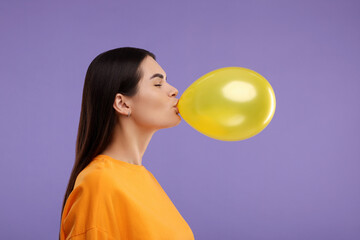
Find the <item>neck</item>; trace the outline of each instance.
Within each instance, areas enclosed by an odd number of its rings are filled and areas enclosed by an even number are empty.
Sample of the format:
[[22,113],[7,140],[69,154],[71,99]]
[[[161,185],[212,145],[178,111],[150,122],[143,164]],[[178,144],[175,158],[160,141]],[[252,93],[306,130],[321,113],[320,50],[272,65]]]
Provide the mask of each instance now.
[[128,118],[123,118],[122,121],[117,121],[113,134],[112,140],[105,150],[101,154],[107,155],[113,158],[133,164],[138,165],[142,165],[142,158],[149,143],[155,131],[139,127],[135,123],[132,119]]

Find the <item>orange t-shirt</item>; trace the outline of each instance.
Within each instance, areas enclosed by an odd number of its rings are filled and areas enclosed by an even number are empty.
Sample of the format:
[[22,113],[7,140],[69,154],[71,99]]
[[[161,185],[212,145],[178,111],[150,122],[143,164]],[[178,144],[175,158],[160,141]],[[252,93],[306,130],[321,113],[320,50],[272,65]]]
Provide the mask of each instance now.
[[153,240],[194,240],[194,236],[192,231],[188,225],[153,175],[142,165],[137,165],[114,159],[106,155],[97,155],[90,163],[87,167],[80,172],[77,178],[73,189],[66,202],[61,221],[60,240],[70,239],[75,240],[83,239],[96,240],[100,239],[125,240],[139,239]]

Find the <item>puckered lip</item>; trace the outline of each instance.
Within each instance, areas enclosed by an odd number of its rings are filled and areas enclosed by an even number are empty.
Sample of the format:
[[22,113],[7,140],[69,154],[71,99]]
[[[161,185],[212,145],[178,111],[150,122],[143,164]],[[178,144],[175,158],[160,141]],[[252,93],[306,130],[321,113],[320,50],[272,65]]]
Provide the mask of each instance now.
[[178,107],[177,106],[179,101],[178,98],[176,102],[173,106],[176,110],[177,113],[179,113]]

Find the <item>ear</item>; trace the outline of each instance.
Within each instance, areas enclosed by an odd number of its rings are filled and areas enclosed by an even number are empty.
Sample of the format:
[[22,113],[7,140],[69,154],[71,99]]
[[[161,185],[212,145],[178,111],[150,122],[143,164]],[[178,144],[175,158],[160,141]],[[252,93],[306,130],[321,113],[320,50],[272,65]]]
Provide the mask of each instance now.
[[127,116],[129,112],[130,113],[131,113],[131,109],[129,105],[130,105],[130,100],[126,97],[123,95],[119,93],[117,93],[115,97],[115,99],[113,105],[114,108],[117,113]]

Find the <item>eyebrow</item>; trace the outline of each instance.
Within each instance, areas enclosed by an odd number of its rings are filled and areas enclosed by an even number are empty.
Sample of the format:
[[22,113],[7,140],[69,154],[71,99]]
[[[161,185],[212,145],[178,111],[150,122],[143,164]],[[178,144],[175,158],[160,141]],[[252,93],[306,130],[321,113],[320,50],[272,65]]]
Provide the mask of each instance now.
[[[150,79],[158,77],[162,79],[164,79],[164,76],[163,75],[159,73],[155,73]],[[167,77],[166,78],[167,80]]]

